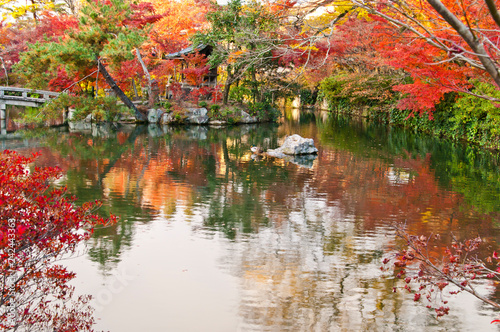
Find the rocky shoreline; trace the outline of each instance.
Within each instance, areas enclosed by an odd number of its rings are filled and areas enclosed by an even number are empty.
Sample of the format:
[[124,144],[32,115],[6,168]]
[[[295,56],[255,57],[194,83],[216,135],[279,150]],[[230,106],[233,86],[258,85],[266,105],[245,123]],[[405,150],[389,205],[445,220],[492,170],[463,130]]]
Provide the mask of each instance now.
[[[204,107],[194,108],[196,107],[185,108],[182,114],[176,113],[159,108],[152,108],[147,110],[147,123],[159,125],[198,125],[223,126],[237,124],[254,124],[264,122],[256,116],[252,116],[248,113],[240,109],[233,111],[230,118],[210,117],[208,109]],[[75,110],[70,110],[68,114],[68,124],[70,129],[79,130],[90,129],[91,125],[100,122],[90,114],[84,120],[72,121],[72,113]],[[120,123],[137,123],[136,117],[130,115],[118,115],[113,122]]]

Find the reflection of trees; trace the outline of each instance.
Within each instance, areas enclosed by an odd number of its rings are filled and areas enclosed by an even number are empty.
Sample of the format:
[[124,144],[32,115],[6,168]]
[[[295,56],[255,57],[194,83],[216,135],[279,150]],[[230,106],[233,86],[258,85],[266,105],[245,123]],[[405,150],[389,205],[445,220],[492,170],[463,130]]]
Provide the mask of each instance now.
[[321,134],[318,138],[324,145],[338,149],[351,152],[357,155],[385,160],[389,163],[393,163],[395,158],[408,161],[412,159],[429,159],[429,165],[440,188],[455,191],[463,196],[465,204],[481,213],[499,212],[500,188],[500,156],[489,151],[433,137],[428,137],[396,128],[388,129],[385,125],[369,124],[348,119],[341,116],[332,116],[326,121],[317,123],[321,130]]
[[[112,212],[123,217],[116,226],[98,231],[90,243],[91,258],[104,264],[120,259],[120,253],[133,243],[135,223],[149,222],[156,215],[168,218],[180,211],[187,221],[195,213],[204,216],[202,228],[221,232],[241,248],[240,254],[226,259],[239,268],[234,273],[244,276],[245,299],[240,308],[246,324],[255,324],[293,330],[293,326],[306,326],[320,330],[334,328],[360,330],[382,330],[385,325],[392,326],[413,317],[411,303],[402,302],[404,295],[392,293],[393,281],[379,278],[380,255],[396,241],[388,226],[392,222],[406,222],[411,233],[439,233],[463,238],[472,234],[488,235],[491,245],[496,246],[498,209],[493,203],[498,201],[500,189],[496,189],[499,177],[493,167],[496,161],[446,143],[372,125],[356,125],[345,119],[332,117],[323,122],[308,115],[298,123],[286,121],[281,126],[233,127],[218,129],[196,128],[198,135],[191,128],[171,128],[158,137],[122,132],[110,133],[106,139],[75,134],[60,135],[51,142],[53,159],[69,170],[65,183],[82,200],[101,199],[106,203],[104,213]],[[312,168],[307,169],[272,158],[252,161],[249,149],[253,144],[275,149],[282,137],[290,132],[314,138],[320,150]],[[242,233],[258,233],[258,237],[242,235],[246,241],[238,241]],[[426,319],[419,323],[425,327]]]
[[[338,205],[343,213],[356,216],[365,230],[372,230],[389,222],[406,220],[416,232],[432,231],[442,233],[453,231],[463,234],[478,228],[493,232],[492,223],[497,214],[484,215],[477,211],[459,208],[468,202],[463,195],[443,190],[443,183],[461,183],[463,188],[479,187],[479,177],[474,177],[466,184],[463,171],[457,178],[442,175],[441,165],[449,165],[466,155],[459,153],[453,154],[438,141],[420,139],[401,131],[387,129],[376,125],[357,124],[340,117],[331,117],[324,123],[310,114],[297,122],[286,121],[278,128],[272,126],[236,127],[208,130],[202,127],[168,129],[163,136],[149,137],[144,135],[146,127],[138,127],[128,132],[111,132],[103,138],[80,134],[55,135],[48,141],[67,171],[66,185],[82,200],[103,199],[105,203],[104,214],[111,212],[122,216],[122,221],[116,227],[98,231],[91,253],[96,260],[104,262],[110,257],[119,253],[121,247],[130,245],[133,237],[133,224],[137,221],[147,221],[151,214],[172,215],[180,204],[190,211],[202,205],[208,210],[204,226],[223,231],[231,239],[239,232],[256,232],[263,225],[286,222],[290,217],[290,212],[303,209],[304,198],[312,196],[325,200],[327,206]],[[314,139],[323,146],[312,169],[304,169],[276,159],[251,160],[249,149],[254,144],[274,148],[285,134],[294,132]],[[483,156],[480,162],[473,165],[485,165],[485,171],[474,170],[491,178],[490,163]]]
[[[66,171],[66,177],[60,185],[66,185],[81,201],[99,199],[106,203],[99,212],[105,215],[111,213],[121,216],[121,221],[113,227],[97,230],[94,237],[89,243],[91,258],[105,265],[117,260],[122,250],[132,244],[135,222],[147,222],[158,213],[168,216],[173,214],[180,204],[189,210],[201,202],[212,207],[210,216],[218,215],[215,198],[225,191],[231,191],[231,184],[235,178],[245,177],[246,194],[239,198],[224,194],[227,199],[220,207],[225,218],[211,218],[212,226],[218,229],[226,229],[229,236],[233,229],[227,225],[236,225],[253,219],[253,224],[259,224],[260,216],[249,216],[258,210],[259,201],[256,189],[270,178],[278,179],[275,173],[281,168],[275,167],[273,172],[269,172],[265,165],[252,164],[249,157],[250,146],[257,144],[277,144],[275,140],[262,141],[273,133],[273,126],[242,127],[208,131],[204,141],[192,137],[189,130],[174,128],[162,137],[149,137],[144,135],[144,129],[139,127],[129,132],[110,132],[105,136],[92,136],[84,134],[64,134],[50,137],[47,142],[51,148],[50,157],[42,161],[51,165],[61,165]],[[253,226],[249,225],[245,231],[251,231]]]
[[[285,224],[261,231],[258,237],[251,237],[240,243],[240,250],[232,252],[222,259],[235,267],[234,273],[242,277],[243,299],[239,308],[243,320],[242,331],[257,327],[261,330],[320,331],[381,331],[397,329],[411,324],[413,330],[426,330],[438,326],[438,330],[463,330],[461,326],[463,310],[460,306],[452,307],[452,315],[437,323],[431,317],[433,313],[415,304],[406,293],[393,293],[392,288],[396,285],[392,279],[383,278],[380,269],[380,257],[393,238],[393,231],[388,227],[380,226],[368,233],[360,227],[355,215],[344,215],[338,206],[332,205],[326,207],[314,198],[307,198],[302,213],[294,213]],[[473,311],[468,311],[467,315],[475,315]]]

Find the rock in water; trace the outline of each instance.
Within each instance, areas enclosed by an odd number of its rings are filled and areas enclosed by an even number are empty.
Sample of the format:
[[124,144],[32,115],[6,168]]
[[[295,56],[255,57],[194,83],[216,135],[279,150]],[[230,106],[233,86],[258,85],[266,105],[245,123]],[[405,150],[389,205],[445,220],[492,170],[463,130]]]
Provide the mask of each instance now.
[[314,144],[313,139],[309,138],[304,138],[299,135],[295,134],[287,137],[281,147],[273,150],[268,150],[267,153],[268,155],[277,157],[282,159],[282,155],[297,155],[316,154],[318,151]]

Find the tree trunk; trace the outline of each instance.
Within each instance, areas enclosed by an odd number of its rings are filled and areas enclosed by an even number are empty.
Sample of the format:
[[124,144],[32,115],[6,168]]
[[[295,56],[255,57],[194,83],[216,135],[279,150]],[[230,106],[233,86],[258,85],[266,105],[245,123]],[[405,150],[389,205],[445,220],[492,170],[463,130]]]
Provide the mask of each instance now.
[[99,70],[103,75],[108,85],[112,88],[116,95],[125,105],[134,111],[136,119],[141,122],[147,122],[147,116],[140,112],[128,97],[124,93],[116,83],[108,72],[105,67],[101,62],[102,61],[97,60]]
[[226,105],[227,105],[228,101],[228,98],[231,84],[233,83],[233,79],[230,68],[228,68],[227,71],[227,77],[224,88],[223,95],[223,104]]
[[261,102],[261,98],[262,99],[259,95],[259,93],[257,85],[256,73],[254,68],[251,68],[250,71],[251,71],[252,83],[252,93],[253,101],[254,103],[259,102]]
[[142,67],[144,73],[147,79],[148,83],[148,107],[152,107],[159,102],[159,90],[158,83],[154,80],[152,80],[148,70],[143,60],[139,50],[140,49],[136,48],[136,52],[137,58]]
[[132,86],[134,91],[134,95],[137,100],[138,96],[139,98],[137,88],[135,83],[135,79],[133,77],[132,80]]
[[223,104],[226,105],[227,105],[228,101],[228,97],[231,83],[230,84],[227,80],[226,82],[223,93]]

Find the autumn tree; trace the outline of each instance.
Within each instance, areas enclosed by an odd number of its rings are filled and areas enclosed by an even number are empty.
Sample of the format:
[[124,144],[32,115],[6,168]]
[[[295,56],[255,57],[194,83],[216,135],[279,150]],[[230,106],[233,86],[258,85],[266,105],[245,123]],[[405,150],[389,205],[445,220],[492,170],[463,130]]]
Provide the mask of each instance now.
[[0,26],[0,65],[4,68],[0,72],[0,77],[4,77],[8,81],[10,72],[10,84],[17,84],[17,77],[11,73],[12,66],[19,62],[20,54],[28,50],[28,45],[36,43],[44,43],[56,41],[59,37],[63,36],[66,30],[77,28],[77,19],[73,16],[62,14],[58,14],[49,11],[45,11],[39,14],[37,24],[33,24],[21,21],[17,21],[10,23],[3,22]]
[[470,78],[474,77],[500,86],[500,77],[498,71],[498,60],[499,56],[498,39],[499,15],[493,1],[462,1],[458,2],[445,0],[409,1],[402,2],[394,1],[377,1],[351,0],[352,4],[372,14],[371,19],[377,21],[377,30],[372,36],[378,40],[378,50],[388,59],[387,63],[395,68],[404,69],[413,78],[410,84],[395,85],[394,89],[408,96],[400,103],[399,107],[421,112],[432,112],[435,104],[449,91],[458,91],[477,95],[482,98],[497,101],[492,95],[471,92]]
[[213,66],[222,64],[225,68],[225,82],[222,102],[227,103],[230,89],[233,84],[240,80],[247,79],[250,86],[254,91],[253,95],[254,100],[261,101],[263,90],[259,89],[259,85],[265,82],[282,78],[285,71],[278,63],[279,56],[274,53],[284,41],[279,35],[281,19],[287,16],[282,15],[282,10],[273,10],[269,5],[255,1],[243,3],[239,0],[233,0],[224,5],[216,5],[216,10],[208,13],[207,18],[210,23],[210,27],[207,31],[197,34],[194,39],[195,43],[214,46],[214,50],[208,63]]
[[187,0],[183,1],[169,0],[152,0],[151,2],[154,7],[156,13],[162,16],[153,26],[149,34],[149,39],[145,46],[149,50],[152,57],[161,58],[162,55],[179,51],[189,46],[191,37],[197,32],[207,28],[208,24],[206,18],[206,14],[212,10],[213,4],[207,0]]
[[[497,59],[499,54],[497,42],[499,15],[493,1],[463,1],[459,2],[434,0],[419,1],[322,0],[303,3],[295,6],[280,26],[283,40],[292,41],[283,43],[289,47],[282,50],[281,61],[293,60],[301,71],[310,74],[308,78],[319,83],[323,74],[328,71],[332,73],[353,60],[352,53],[358,51],[356,58],[362,55],[376,55],[377,60],[371,64],[366,61],[367,67],[358,66],[354,72],[360,69],[376,75],[381,68],[384,72],[390,67],[395,72],[404,72],[409,78],[404,82],[393,82],[393,90],[402,94],[398,107],[416,112],[432,114],[436,104],[440,102],[447,93],[454,91],[463,92],[493,101],[498,101],[496,97],[473,86],[472,77],[499,86]],[[358,41],[345,35],[347,22],[349,28],[359,28],[364,24],[367,29]],[[349,49],[348,39],[354,42],[353,48]],[[346,41],[335,37],[339,35],[347,36]],[[337,52],[340,47],[344,47],[343,55]],[[352,22],[359,20],[356,27]],[[361,45],[360,40],[364,40],[365,46]]]
[[[145,38],[144,29],[148,23],[143,10],[149,11],[153,9],[145,3],[137,5],[115,0],[87,0],[85,6],[81,9],[78,29],[67,30],[67,35],[57,42],[43,43],[36,43],[30,46],[29,50],[23,53],[20,61],[16,66],[17,71],[25,80],[28,86],[42,88],[41,84],[53,77],[75,77],[73,82],[84,81],[91,86],[96,79],[95,73],[102,74],[108,84],[125,105],[134,110],[137,120],[145,121],[145,116],[138,110],[115,82],[107,70],[108,65],[112,70],[118,68],[123,61],[134,59],[133,50],[141,45]],[[136,15],[138,11],[142,13],[143,18]]]
[[0,301],[0,327],[4,330],[40,331],[47,329],[61,331],[90,331],[93,321],[91,308],[88,303],[90,297],[84,296],[72,300],[74,288],[67,283],[76,276],[64,267],[54,263],[59,259],[74,252],[78,244],[89,237],[97,225],[109,225],[115,222],[115,217],[105,220],[93,213],[102,203],[96,202],[84,203],[81,207],[74,204],[76,198],[68,195],[66,188],[51,188],[51,182],[62,175],[58,168],[30,168],[36,157],[24,157],[12,151],[5,150],[0,155],[0,284],[2,291]]
[[329,37],[315,43],[317,59],[313,60],[311,65],[305,66],[303,78],[304,85],[314,88],[319,89],[323,99],[329,103],[330,107],[370,107],[380,109],[394,108],[397,101],[401,98],[399,94],[391,89],[395,86],[406,83],[408,75],[401,69],[395,68],[387,63],[387,59],[378,48],[379,40],[373,36],[378,33],[378,22],[359,15],[353,15],[348,17],[339,24]]
[[70,8],[70,6],[73,2],[71,0],[67,0],[61,3],[54,0],[31,0],[23,2],[12,0],[2,0],[0,3],[0,10],[3,11],[2,17],[3,19],[10,18],[17,20],[28,20],[38,22],[41,13],[49,11],[49,12],[68,13],[75,14]]

